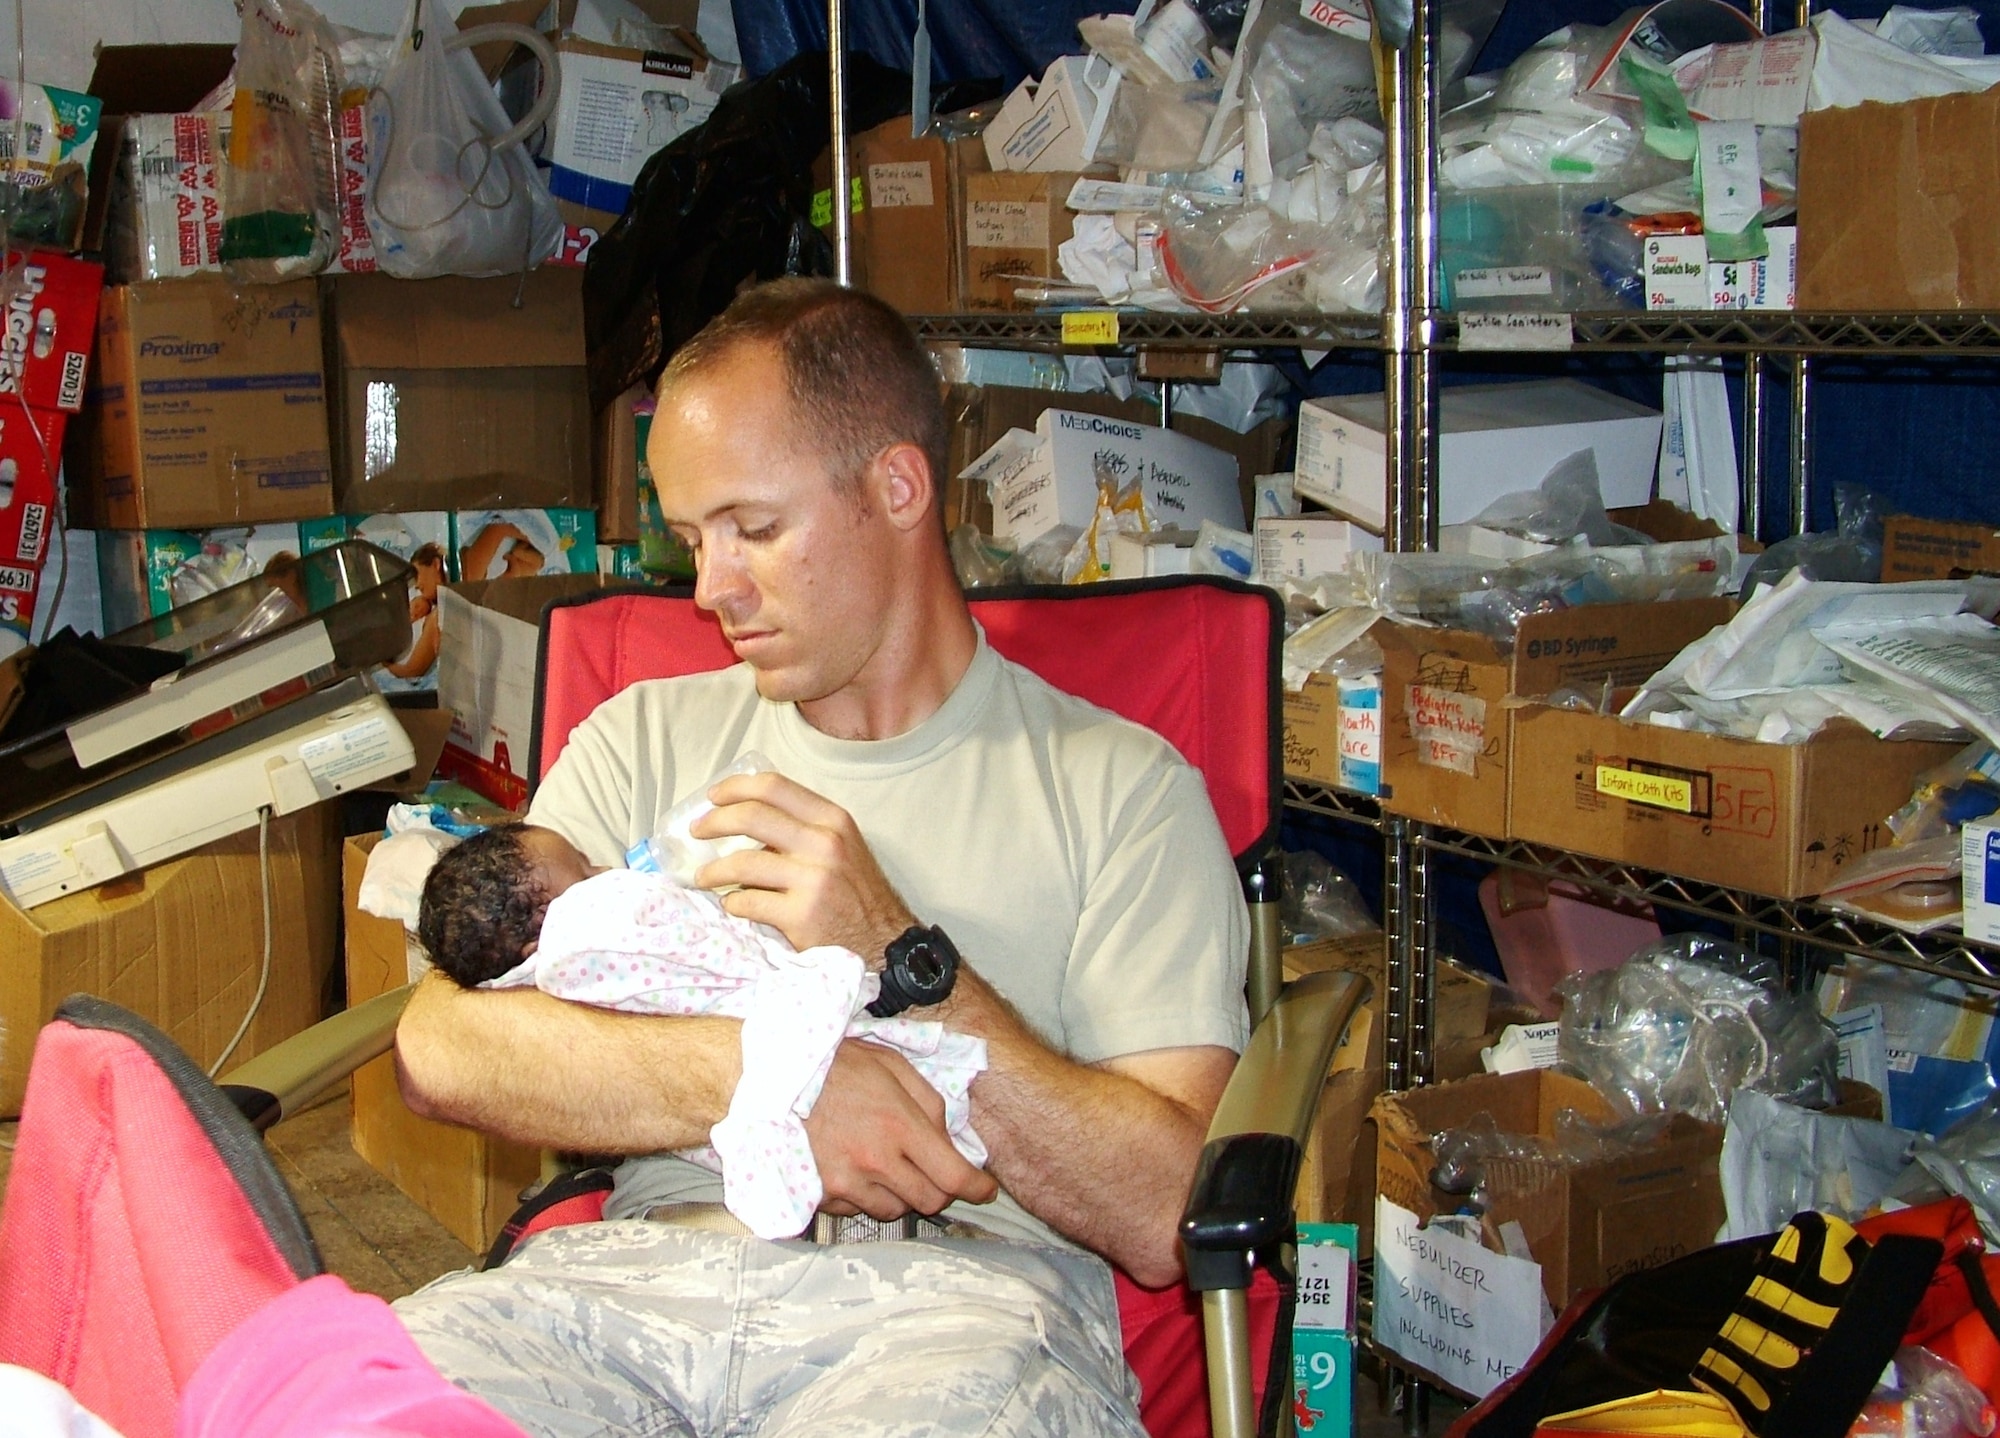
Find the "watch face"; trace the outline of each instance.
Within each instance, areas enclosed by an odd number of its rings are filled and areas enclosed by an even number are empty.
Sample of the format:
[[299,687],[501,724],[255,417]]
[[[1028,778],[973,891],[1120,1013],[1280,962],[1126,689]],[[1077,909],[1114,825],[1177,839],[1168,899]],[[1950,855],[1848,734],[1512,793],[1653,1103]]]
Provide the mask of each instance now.
[[945,977],[947,966],[941,957],[930,944],[925,943],[914,946],[904,953],[904,962],[910,979],[920,988],[928,990],[939,984]]

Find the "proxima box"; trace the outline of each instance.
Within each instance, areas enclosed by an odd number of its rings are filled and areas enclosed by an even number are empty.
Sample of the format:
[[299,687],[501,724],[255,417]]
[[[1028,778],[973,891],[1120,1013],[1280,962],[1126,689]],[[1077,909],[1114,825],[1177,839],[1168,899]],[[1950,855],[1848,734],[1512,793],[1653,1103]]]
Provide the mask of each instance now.
[[[540,1177],[540,1151],[463,1128],[418,1117],[402,1101],[393,1055],[385,1055],[357,1069],[352,1078],[352,1142],[357,1153],[476,1253],[488,1248],[519,1204],[521,1191]],[[355,1005],[413,982],[421,960],[411,961],[414,945],[399,922],[372,914],[359,907],[359,891],[368,858],[380,836],[364,835],[347,839],[342,858],[345,897],[346,973],[349,1004]]]
[[1951,756],[1959,745],[1880,740],[1845,719],[1834,720],[1804,743],[1783,745],[1627,722],[1615,717],[1532,705],[1514,715],[1512,837],[1774,897],[1797,898],[1821,893],[1851,860],[1894,841],[1883,821],[1909,798],[1916,776]]
[[[1650,498],[1656,470],[1662,420],[1659,412],[1569,378],[1500,385],[1459,386],[1442,390],[1439,403],[1438,524],[1469,522],[1500,496],[1536,487],[1558,463],[1584,448],[1594,452],[1603,500],[1607,506],[1642,505]],[[1386,525],[1386,450],[1383,394],[1310,398],[1299,407],[1296,492],[1378,531]]]
[[[84,991],[115,1002],[157,1025],[204,1068],[218,1058],[249,1008],[258,985],[264,943],[258,837],[253,829],[80,893],[63,896],[24,911],[0,896],[0,1021],[7,1041],[0,1049],[0,1116],[19,1114],[35,1034],[66,996]],[[320,804],[270,822],[268,840],[271,881],[272,969],[262,1005],[231,1062],[241,1062],[306,1029],[320,1018],[321,988],[335,958],[339,919],[334,887],[337,807]]]
[[[1517,1222],[1542,1275],[1544,1291],[1557,1313],[1578,1293],[1710,1245],[1725,1216],[1718,1172],[1723,1130],[1679,1115],[1671,1121],[1665,1141],[1613,1159],[1573,1166],[1529,1160],[1489,1167],[1487,1178],[1491,1201],[1483,1226],[1486,1246],[1502,1252],[1501,1228]],[[1594,1123],[1612,1120],[1611,1106],[1588,1083],[1549,1071],[1533,1070],[1509,1075],[1481,1075],[1381,1096],[1371,1112],[1378,1127],[1377,1176],[1379,1194],[1425,1221],[1440,1212],[1455,1212],[1463,1200],[1433,1188],[1431,1136],[1489,1113],[1502,1132],[1555,1137],[1560,1111],[1570,1108]]]
[[1517,701],[1544,696],[1563,686],[1599,690],[1607,680],[1620,689],[1644,682],[1693,641],[1733,616],[1733,601],[1718,599],[1585,606],[1524,617],[1511,653],[1503,653],[1490,637],[1473,632],[1379,623],[1371,632],[1383,649],[1382,803],[1386,811],[1492,838],[1512,837],[1510,770],[1531,775],[1514,749]]
[[1800,119],[1798,166],[1798,304],[1801,309],[1924,311],[2000,308],[2000,94],[1992,91],[1811,111]]
[[314,281],[237,286],[216,275],[143,282],[105,290],[100,311],[94,404],[85,407],[81,453],[83,511],[72,517],[86,528],[196,528],[328,516],[332,506],[319,299]]

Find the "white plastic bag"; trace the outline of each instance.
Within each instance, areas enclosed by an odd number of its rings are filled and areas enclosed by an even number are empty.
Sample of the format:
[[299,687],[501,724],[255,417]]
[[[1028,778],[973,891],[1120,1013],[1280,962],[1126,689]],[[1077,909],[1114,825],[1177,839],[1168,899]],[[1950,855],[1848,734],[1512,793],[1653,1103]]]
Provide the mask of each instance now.
[[[369,101],[367,220],[381,270],[404,279],[449,275],[488,276],[522,272],[552,255],[562,240],[562,223],[552,198],[521,142],[554,109],[560,80],[553,54],[539,35],[523,26],[483,26],[460,33],[440,0],[415,0],[386,72]],[[505,35],[533,48],[543,62],[544,90],[538,103],[519,124],[511,125],[468,50],[470,43]]]

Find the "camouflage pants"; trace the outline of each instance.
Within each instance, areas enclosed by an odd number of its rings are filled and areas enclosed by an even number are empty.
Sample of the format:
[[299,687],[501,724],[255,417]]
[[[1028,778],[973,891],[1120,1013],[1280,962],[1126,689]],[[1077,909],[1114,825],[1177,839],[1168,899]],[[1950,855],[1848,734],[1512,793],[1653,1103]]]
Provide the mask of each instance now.
[[1085,1253],[994,1239],[940,1238],[864,1244],[775,1243],[639,1220],[581,1225],[549,1232],[529,1242],[500,1270],[451,1274],[394,1305],[419,1347],[449,1379],[493,1404],[533,1434],[711,1438],[876,1435],[1110,1435],[1145,1438],[1136,1414],[1137,1384],[1122,1360],[1114,1287],[1107,1266]]

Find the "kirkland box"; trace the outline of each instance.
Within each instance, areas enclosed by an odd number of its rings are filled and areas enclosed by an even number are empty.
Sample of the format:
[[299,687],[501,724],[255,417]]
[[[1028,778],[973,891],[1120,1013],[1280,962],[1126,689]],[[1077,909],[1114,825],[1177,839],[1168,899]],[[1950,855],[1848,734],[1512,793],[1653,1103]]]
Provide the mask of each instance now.
[[1383,623],[1371,631],[1384,652],[1382,695],[1382,804],[1393,813],[1493,838],[1512,837],[1509,772],[1522,762],[1515,749],[1516,700],[1541,696],[1563,687],[1600,688],[1607,679],[1617,688],[1643,683],[1692,642],[1733,616],[1735,605],[1727,598],[1585,606],[1525,616],[1510,654],[1484,634]]
[[[351,1081],[353,1105],[352,1138],[357,1153],[474,1252],[484,1252],[519,1205],[521,1192],[540,1178],[540,1150],[416,1116],[402,1102],[393,1055],[385,1055],[356,1070]],[[403,986],[418,977],[424,962],[399,922],[369,913],[359,907],[359,891],[368,855],[378,840],[376,834],[348,838],[342,856],[345,902],[347,998],[351,1006]]]
[[85,414],[75,454],[82,480],[72,497],[73,519],[85,527],[130,529],[207,527],[327,516],[332,505],[318,289],[309,279],[271,286],[235,286],[222,278],[205,276],[147,282],[105,290],[100,315],[94,404]]
[[335,375],[335,501],[349,514],[504,507],[582,507],[592,503],[592,416],[586,388],[580,271],[544,265],[523,278],[402,280],[382,274],[343,275],[331,281],[329,373]]
[[1963,746],[1882,740],[1839,718],[1801,744],[1783,745],[1625,722],[1617,717],[1535,706],[1514,715],[1512,837],[1775,897],[1800,898],[1823,892],[1848,862],[1894,841],[1884,821],[1909,798],[1917,775],[1943,761]]
[[[1659,412],[1575,380],[1562,379],[1513,384],[1450,387],[1440,396],[1438,524],[1467,523],[1502,495],[1535,488],[1559,462],[1582,449],[1593,450],[1605,506],[1644,505],[1651,496],[1657,463],[1662,420]],[[1386,521],[1384,399],[1380,393],[1310,399],[1300,406],[1296,482],[1298,493],[1380,532]]]

